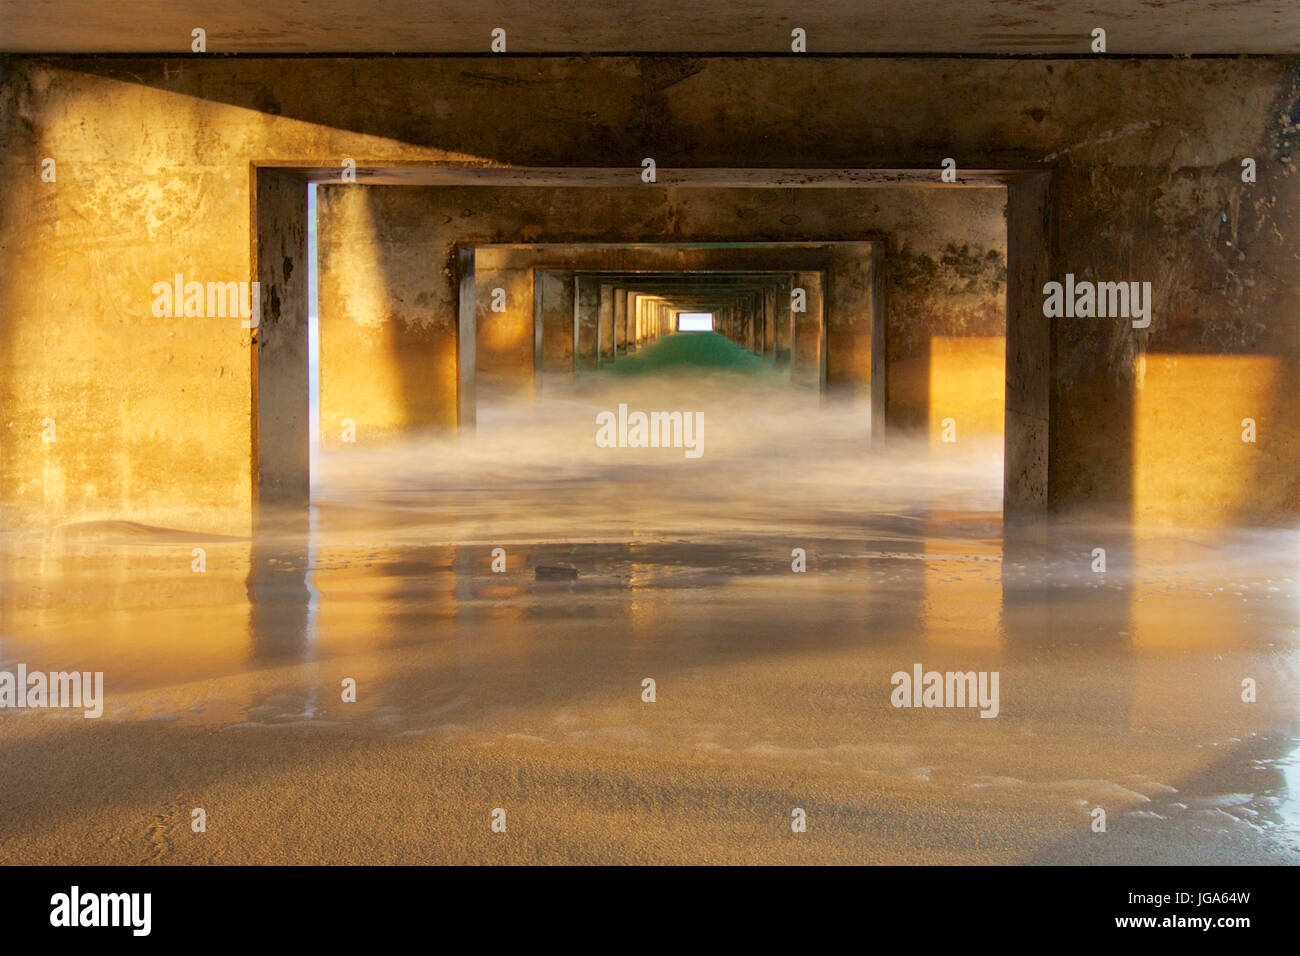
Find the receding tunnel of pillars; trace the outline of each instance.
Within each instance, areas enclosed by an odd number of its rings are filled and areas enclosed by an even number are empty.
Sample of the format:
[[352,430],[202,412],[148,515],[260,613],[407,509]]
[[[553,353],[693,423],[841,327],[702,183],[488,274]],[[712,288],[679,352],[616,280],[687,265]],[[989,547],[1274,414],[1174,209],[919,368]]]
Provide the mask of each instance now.
[[555,335],[557,347],[547,356],[546,321],[541,322],[542,338],[537,354],[538,369],[543,375],[570,370],[580,371],[598,368],[675,331],[679,312],[705,312],[714,315],[714,331],[753,353],[797,368],[804,384],[820,384],[821,295],[813,294],[813,312],[807,310],[808,289],[820,291],[821,273],[622,273],[537,271],[537,314],[562,316],[571,302],[573,336]]
[[[477,384],[490,388],[535,388],[549,380],[594,371],[673,332],[678,312],[712,312],[715,332],[788,370],[794,384],[872,400],[873,434],[884,427],[884,322],[877,289],[879,242],[865,240],[824,242],[557,244],[479,244],[460,248],[461,330],[472,324],[474,333],[462,336],[462,367],[473,367]],[[462,422],[472,421],[473,409],[462,406]]]

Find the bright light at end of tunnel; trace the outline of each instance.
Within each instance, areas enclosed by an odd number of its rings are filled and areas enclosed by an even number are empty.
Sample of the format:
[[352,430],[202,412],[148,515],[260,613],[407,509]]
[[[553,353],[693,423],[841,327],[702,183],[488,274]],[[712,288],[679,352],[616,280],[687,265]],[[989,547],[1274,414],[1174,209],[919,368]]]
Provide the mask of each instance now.
[[677,317],[677,332],[713,332],[713,314],[708,312],[680,312]]

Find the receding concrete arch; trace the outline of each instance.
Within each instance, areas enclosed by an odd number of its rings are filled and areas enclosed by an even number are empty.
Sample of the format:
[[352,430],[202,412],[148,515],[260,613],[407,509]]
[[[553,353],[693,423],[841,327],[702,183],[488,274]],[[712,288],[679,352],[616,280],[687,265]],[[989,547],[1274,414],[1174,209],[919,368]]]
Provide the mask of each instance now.
[[[1002,186],[1008,194],[1007,370],[1006,385],[1004,516],[1010,521],[1033,521],[1045,516],[1049,501],[1051,328],[1042,318],[1038,290],[1052,270],[1054,244],[1050,170],[967,170],[951,188]],[[259,183],[276,183],[264,196],[253,190],[257,275],[263,278],[263,302],[276,327],[262,334],[255,345],[253,460],[257,488],[276,489],[276,500],[306,503],[306,488],[297,459],[306,442],[306,418],[268,398],[271,378],[286,384],[300,375],[286,372],[286,364],[305,351],[306,324],[278,318],[306,313],[305,287],[271,265],[277,252],[292,244],[293,254],[280,259],[305,262],[305,238],[305,193],[307,182],[340,183],[338,168],[306,164],[277,163],[252,167]],[[357,182],[373,185],[484,185],[504,187],[581,186],[596,187],[627,186],[626,169],[503,168],[428,164],[389,165],[367,160],[357,164]],[[661,184],[681,187],[804,188],[882,188],[892,186],[936,186],[931,169],[759,169],[664,169]],[[461,305],[456,316],[454,395],[455,422],[460,428],[473,426],[477,367],[485,342],[476,316],[464,303],[478,300],[473,256],[460,253],[453,264]],[[883,374],[870,377],[874,412],[873,430],[883,434],[886,418]],[[882,325],[870,335],[870,368],[884,370]],[[523,366],[530,376],[536,366],[536,331],[529,329]],[[887,307],[883,295],[875,294],[872,308],[880,315]],[[824,342],[819,354],[824,378],[827,351]]]

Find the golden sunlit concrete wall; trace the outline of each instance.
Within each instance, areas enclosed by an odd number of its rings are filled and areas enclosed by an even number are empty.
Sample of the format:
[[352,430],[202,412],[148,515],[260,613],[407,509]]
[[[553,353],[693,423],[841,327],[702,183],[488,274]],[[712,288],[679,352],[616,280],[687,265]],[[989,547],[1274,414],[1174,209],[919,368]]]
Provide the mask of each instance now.
[[[257,124],[258,114],[124,82],[36,69],[6,86],[3,128],[5,177],[19,186],[3,191],[3,260],[0,266],[0,405],[5,410],[0,499],[24,516],[50,522],[122,513],[211,528],[216,506],[236,525],[246,525],[250,504],[250,338],[239,319],[154,317],[152,287],[158,281],[249,281],[248,169],[237,161],[239,145],[214,137],[209,150],[192,140],[193,130]],[[53,160],[54,183],[40,180],[44,159]]]
[[[0,401],[0,500],[7,520],[65,521],[108,516],[216,530],[249,528],[253,491],[251,340],[237,319],[153,317],[153,284],[178,274],[201,282],[251,279],[250,163],[338,166],[346,156],[374,164],[433,162],[534,166],[629,165],[653,154],[662,168],[716,166],[936,167],[939,155],[954,155],[960,168],[1052,168],[1056,267],[1093,280],[1151,280],[1156,286],[1155,320],[1144,333],[1122,321],[1060,320],[1052,325],[1049,501],[1057,510],[1098,502],[1132,509],[1161,470],[1195,469],[1220,434],[1208,421],[1162,448],[1145,422],[1151,407],[1135,384],[1138,354],[1246,356],[1293,366],[1300,356],[1295,250],[1300,247],[1300,180],[1295,176],[1300,104],[1294,61],[1284,59],[1114,60],[705,59],[675,62],[637,57],[456,59],[8,58],[0,59]],[[645,189],[664,205],[645,225],[663,239],[733,228],[747,238],[841,238],[847,222],[888,233],[889,189],[860,190],[851,207],[822,189],[785,190],[786,209],[757,195],[739,196],[720,220],[715,198],[683,189]],[[421,332],[366,411],[397,426],[396,397],[436,419],[448,390],[436,381],[451,318],[400,293],[402,312],[373,291],[356,293],[371,316],[398,317]],[[1260,430],[1260,462],[1251,479],[1226,493],[1195,483],[1168,484],[1160,506],[1193,518],[1225,493],[1237,515],[1295,514],[1296,440],[1277,420]],[[920,316],[931,261],[961,279],[988,255],[988,241],[959,236],[896,244],[916,258],[890,288],[890,343],[906,332],[908,295]],[[501,229],[580,222],[619,223],[622,206],[593,211],[591,197],[501,220]],[[1295,375],[1274,377],[1270,408],[1290,416],[1297,405]],[[1234,405],[1239,389],[1224,376],[1208,376],[1205,385],[1209,407]],[[937,185],[906,221],[925,219],[923,204],[967,201]],[[860,119],[866,95],[879,114],[892,117],[887,134]],[[924,338],[985,332],[920,324]],[[1239,179],[1244,156],[1258,162],[1257,183]],[[46,157],[57,163],[54,183],[40,179]],[[413,340],[404,333],[387,339],[398,354]],[[446,261],[431,255],[423,265],[435,277]],[[593,239],[601,227],[572,226]]]
[[456,306],[451,263],[429,260],[426,237],[385,219],[373,207],[374,191],[343,186],[318,186],[317,195],[318,220],[328,225],[318,231],[318,299],[323,305],[318,314],[320,441],[325,448],[342,444],[345,432],[358,443],[388,440],[413,426],[455,427],[457,423]]
[[1006,342],[1002,335],[984,336],[933,336],[928,341],[925,355],[903,360],[891,369],[898,395],[915,409],[924,411],[926,431],[934,448],[961,445],[970,440],[985,442],[1000,440],[1004,434]]
[[[886,261],[889,306],[886,343],[889,420],[895,428],[927,434],[932,443],[941,443],[940,424],[950,418],[957,422],[959,436],[993,440],[1003,434],[1005,398],[1006,277],[1006,223],[999,216],[997,233],[980,235],[989,220],[970,218],[962,241],[922,246],[910,241],[902,246]],[[987,194],[985,202],[1005,203],[1005,192]]]
[[1004,428],[1005,340],[1002,336],[987,337],[935,337],[930,343],[930,394],[931,436],[940,433],[944,419],[953,419],[958,439],[969,436],[1002,438]]
[[[3,174],[18,187],[0,191],[0,404],[4,417],[0,464],[0,499],[12,521],[58,522],[111,517],[208,530],[246,532],[251,528],[253,492],[250,330],[236,317],[155,317],[153,285],[181,274],[186,282],[250,281],[250,160],[270,162],[378,151],[395,159],[465,160],[464,155],[415,147],[147,85],[128,69],[117,78],[27,63],[17,74],[6,69],[0,135],[6,145]],[[42,159],[54,160],[54,182],[41,182]],[[437,367],[417,370],[425,382],[437,378]]]
[[1241,356],[1148,354],[1140,357],[1136,373],[1135,484],[1135,514],[1146,521],[1173,522],[1189,520],[1186,502],[1197,501],[1194,524],[1225,524],[1254,518],[1282,518],[1295,513],[1300,503],[1300,475],[1283,452],[1300,441],[1300,427],[1292,409],[1279,405],[1276,397],[1286,376],[1294,381],[1297,370],[1270,356]]
[[951,420],[960,439],[999,440],[1004,432],[1005,384],[1005,338],[998,336],[935,336],[928,341],[922,354],[899,360],[889,367],[891,408],[898,415],[894,422],[907,430],[915,429],[927,435],[933,445],[944,444],[945,423]]

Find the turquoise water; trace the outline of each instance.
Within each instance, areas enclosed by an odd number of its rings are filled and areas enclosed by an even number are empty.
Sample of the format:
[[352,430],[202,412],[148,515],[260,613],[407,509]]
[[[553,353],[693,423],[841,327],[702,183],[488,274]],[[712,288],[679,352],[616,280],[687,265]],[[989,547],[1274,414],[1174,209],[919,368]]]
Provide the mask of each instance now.
[[693,372],[703,369],[734,372],[751,375],[778,374],[770,362],[731,342],[720,334],[713,332],[671,334],[634,353],[619,356],[612,364],[602,366],[601,372],[617,375],[637,375],[651,373],[669,373],[679,370]]

